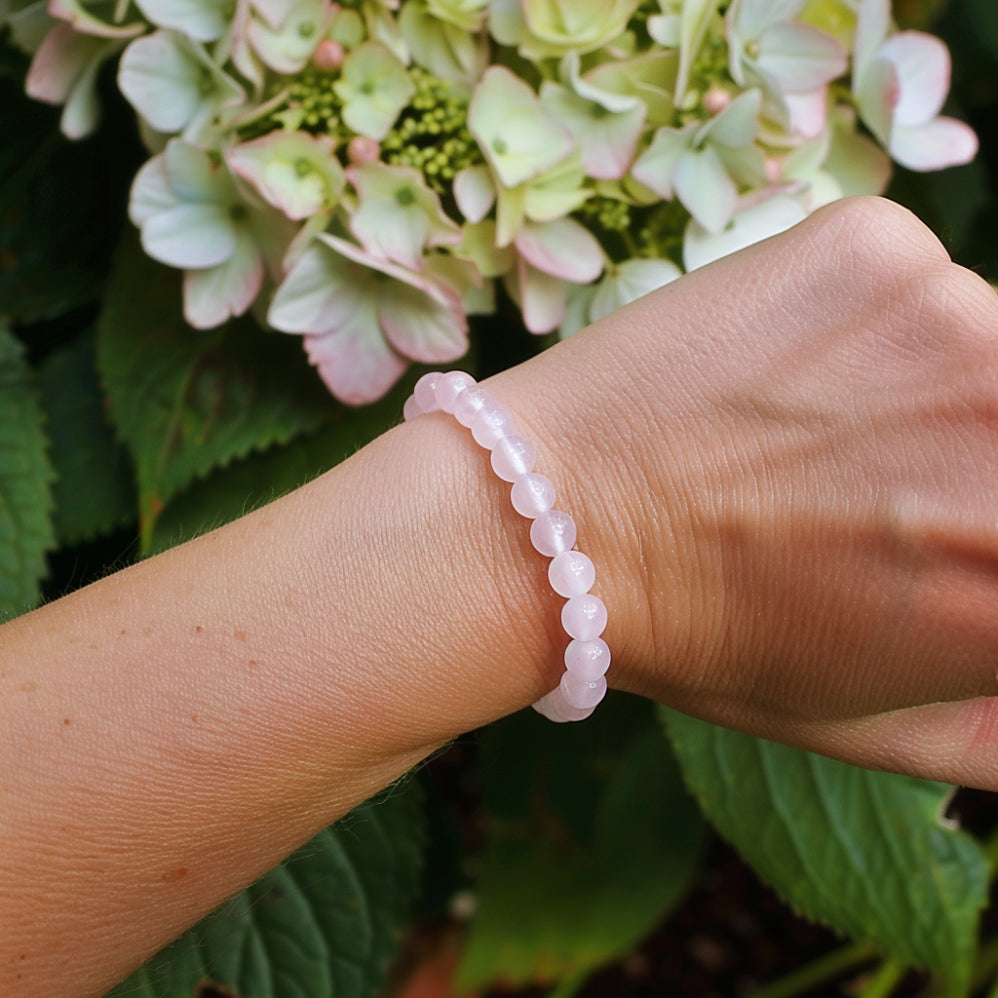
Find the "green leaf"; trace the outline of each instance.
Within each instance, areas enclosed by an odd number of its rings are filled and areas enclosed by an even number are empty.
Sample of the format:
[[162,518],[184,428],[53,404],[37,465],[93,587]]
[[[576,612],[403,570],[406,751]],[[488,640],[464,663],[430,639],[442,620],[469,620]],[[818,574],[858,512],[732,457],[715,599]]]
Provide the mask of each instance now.
[[602,965],[630,951],[680,901],[696,871],[705,828],[684,788],[667,742],[654,724],[649,703],[614,694],[586,724],[555,726],[527,710],[485,731],[483,749],[484,790],[490,809],[490,835],[478,888],[479,903],[458,977],[459,988],[472,989],[495,983],[505,986],[578,981]]
[[48,354],[39,371],[39,383],[51,438],[51,456],[56,475],[54,487],[56,533],[63,544],[76,544],[135,521],[137,511],[133,470],[127,452],[116,439],[104,415],[104,406],[97,375],[94,337],[88,333]]
[[761,876],[807,917],[825,923],[859,941],[868,941],[908,965],[936,970],[958,984],[966,981],[974,954],[978,917],[987,897],[988,865],[980,845],[940,819],[951,788],[905,776],[863,770],[830,759],[721,728],[663,709],[661,713],[687,782],[709,821],[736,847]]
[[411,372],[394,391],[377,403],[360,408],[338,407],[332,423],[314,432],[300,435],[286,445],[276,446],[234,462],[192,485],[172,499],[157,519],[148,539],[147,554],[157,553],[241,516],[300,486],[341,461],[398,421],[404,399],[417,378],[416,372]]
[[140,505],[140,528],[145,548],[164,503],[195,479],[246,454],[278,444],[318,427],[339,409],[307,362],[299,338],[263,331],[248,317],[209,331],[193,330],[182,320],[180,274],[148,259],[130,237],[124,241],[113,270],[98,331],[98,365],[111,402],[111,418],[136,463]]
[[32,373],[24,360],[22,345],[0,324],[0,553],[0,621],[34,608],[39,598],[39,583],[45,572],[45,553],[53,544],[50,485],[52,474],[46,450],[47,442],[43,427],[43,414],[35,395]]
[[198,985],[209,982],[231,990],[234,998],[363,998],[379,994],[418,880],[423,838],[421,798],[410,783],[358,808],[306,844],[281,865],[198,924],[116,988],[107,998],[190,998]]

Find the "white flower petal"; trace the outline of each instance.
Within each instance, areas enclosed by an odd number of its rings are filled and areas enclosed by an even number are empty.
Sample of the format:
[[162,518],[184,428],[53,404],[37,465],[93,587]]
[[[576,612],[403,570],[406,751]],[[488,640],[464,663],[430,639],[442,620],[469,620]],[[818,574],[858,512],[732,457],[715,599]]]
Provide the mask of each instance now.
[[812,91],[843,75],[848,65],[846,53],[833,37],[809,25],[780,23],[772,26],[758,40],[759,51],[757,59],[759,68],[774,79],[783,92],[794,93]]
[[495,202],[496,192],[487,166],[480,165],[463,168],[455,177],[453,191],[457,206],[467,220],[474,224],[482,221],[487,215]]
[[868,68],[876,56],[878,48],[887,36],[890,25],[890,0],[860,0],[858,9],[853,54],[853,85],[854,93],[858,92]]
[[894,108],[899,98],[899,83],[896,70],[893,64],[887,60],[876,58],[870,62],[857,92],[859,110],[863,121],[884,146],[888,143],[893,122]]
[[425,214],[418,210],[408,210],[386,199],[378,198],[361,204],[350,220],[350,229],[367,252],[415,270],[420,268],[424,246],[429,232],[429,222]]
[[758,89],[752,89],[738,95],[720,113],[700,127],[696,134],[696,142],[698,146],[708,141],[729,147],[741,147],[753,142],[759,130],[759,119],[762,103],[762,92]]
[[690,148],[693,131],[697,128],[688,126],[681,130],[665,127],[659,128],[654,135],[651,145],[637,159],[630,172],[635,179],[665,200],[670,200],[674,197],[673,186],[674,174],[680,160]]
[[514,244],[523,259],[539,271],[578,284],[587,284],[597,279],[603,270],[604,256],[601,246],[592,234],[578,222],[568,217],[553,221],[541,223],[527,222],[514,239]]
[[133,106],[156,130],[168,133],[180,132],[194,116],[202,100],[200,85],[204,70],[193,53],[191,42],[174,32],[161,30],[131,42],[121,58],[118,77],[119,88]]
[[211,204],[182,204],[169,210],[155,215],[147,220],[141,231],[141,239],[144,250],[153,258],[168,265],[185,269],[197,269],[216,266],[228,259],[236,248],[236,236],[228,207]]
[[890,62],[898,74],[899,99],[894,109],[894,122],[898,125],[915,126],[925,124],[938,115],[944,104],[950,84],[951,67],[948,49],[939,38],[916,31],[905,31],[892,36],[878,49],[877,56]]
[[187,202],[205,202],[234,203],[239,200],[231,180],[222,162],[209,156],[205,151],[181,139],[173,139],[168,144],[164,153],[165,170],[168,181],[180,200]]
[[60,121],[61,132],[71,139],[78,139],[87,136],[96,128],[100,114],[100,106],[96,88],[97,76],[102,60],[94,59],[85,68],[78,78],[65,103]]
[[353,269],[342,257],[317,243],[305,250],[275,292],[267,317],[268,324],[283,332],[324,334],[338,329],[349,322],[349,317],[368,297],[373,310],[375,295],[366,293],[372,290],[370,280],[357,280],[365,276],[363,268],[355,265]]
[[213,41],[221,37],[230,25],[232,0],[135,0],[136,4],[147,19],[158,27],[175,29],[198,41]]
[[504,187],[511,188],[536,177],[569,155],[573,146],[571,134],[543,107],[538,97],[529,86],[504,67],[490,66],[473,92],[467,115],[468,128]]
[[733,0],[728,12],[727,16],[739,38],[746,41],[757,39],[770,26],[794,19],[804,7],[806,0]]
[[437,287],[433,296],[415,286],[397,283],[387,289],[377,305],[383,333],[391,345],[404,356],[426,363],[446,363],[460,358],[467,350],[467,322],[459,295],[448,289],[442,296],[443,284]]
[[918,126],[896,126],[891,135],[889,151],[894,160],[909,169],[917,171],[937,170],[970,162],[978,152],[978,139],[974,131],[966,123],[947,117],[937,117],[926,124]]
[[218,266],[200,270],[185,271],[183,286],[185,319],[196,328],[211,328],[246,312],[252,304],[261,288],[264,270],[261,256],[251,235],[246,230],[238,232],[234,250],[225,262]]
[[673,262],[662,259],[634,259],[623,262],[616,268],[616,272],[609,275],[598,284],[591,303],[589,320],[595,322],[621,307],[642,297],[680,277],[683,273]]
[[131,186],[129,205],[129,217],[134,224],[140,227],[153,216],[172,209],[183,203],[177,196],[169,182],[164,155],[160,154],[146,162],[138,171]]
[[683,156],[677,167],[674,180],[676,196],[699,223],[711,233],[719,233],[728,223],[737,206],[737,190],[714,149],[708,146],[698,152],[690,152]]
[[517,277],[518,297],[525,326],[532,333],[539,335],[545,334],[557,329],[565,318],[567,285],[557,278],[537,270],[521,259],[518,266]]
[[590,308],[595,292],[595,286],[569,285],[566,290],[566,306],[564,316],[558,328],[559,337],[563,339],[573,335],[588,325],[590,321]]
[[778,194],[736,214],[729,226],[719,233],[711,233],[692,219],[688,225],[684,238],[684,264],[688,272],[791,228],[806,217],[806,212],[794,199]]

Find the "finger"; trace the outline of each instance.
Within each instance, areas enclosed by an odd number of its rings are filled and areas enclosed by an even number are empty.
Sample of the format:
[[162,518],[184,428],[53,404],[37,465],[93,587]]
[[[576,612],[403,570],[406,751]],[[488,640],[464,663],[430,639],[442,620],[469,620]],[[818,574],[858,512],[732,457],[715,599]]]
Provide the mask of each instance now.
[[965,701],[927,705],[849,721],[832,722],[804,727],[789,738],[800,747],[867,768],[879,769],[991,791],[998,790],[998,697],[983,697]]

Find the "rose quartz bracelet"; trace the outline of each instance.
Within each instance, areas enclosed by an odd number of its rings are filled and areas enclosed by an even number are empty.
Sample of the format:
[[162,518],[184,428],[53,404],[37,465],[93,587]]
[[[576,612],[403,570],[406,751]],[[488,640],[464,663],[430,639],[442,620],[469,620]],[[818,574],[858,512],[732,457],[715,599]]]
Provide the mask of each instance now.
[[511,500],[516,512],[531,520],[530,539],[536,550],[551,559],[548,576],[554,590],[567,599],[560,618],[570,640],[564,655],[566,669],[558,686],[533,705],[537,711],[557,723],[588,718],[607,690],[605,677],[610,661],[610,650],[601,637],[607,622],[607,611],[602,601],[590,593],[596,574],[590,557],[574,549],[577,532],[572,516],[554,509],[555,489],[547,477],[533,472],[536,451],[530,443],[516,435],[512,415],[489,396],[466,372],[429,373],[420,378],[403,410],[406,421],[428,412],[439,410],[452,415],[472,432],[475,440],[491,452],[491,465],[496,474],[511,485]]

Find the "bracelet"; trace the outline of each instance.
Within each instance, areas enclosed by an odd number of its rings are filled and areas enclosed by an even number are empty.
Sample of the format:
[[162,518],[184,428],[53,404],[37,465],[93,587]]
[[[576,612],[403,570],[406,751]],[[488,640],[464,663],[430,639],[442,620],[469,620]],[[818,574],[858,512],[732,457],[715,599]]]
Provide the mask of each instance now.
[[590,593],[596,573],[590,557],[575,549],[577,528],[570,514],[553,509],[555,494],[553,484],[544,476],[533,472],[535,447],[515,434],[512,414],[494,401],[467,372],[430,372],[419,379],[402,412],[406,421],[436,410],[453,415],[464,427],[469,427],[476,442],[491,452],[491,465],[498,477],[511,484],[511,501],[516,512],[531,520],[530,541],[538,552],[551,558],[548,575],[552,588],[567,600],[561,612],[561,622],[570,639],[564,654],[565,670],[557,687],[533,704],[534,709],[554,722],[581,721],[591,714],[607,690],[605,675],[610,663],[610,650],[601,637],[607,622],[607,611],[602,601]]

